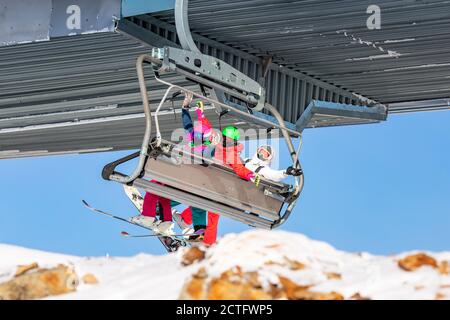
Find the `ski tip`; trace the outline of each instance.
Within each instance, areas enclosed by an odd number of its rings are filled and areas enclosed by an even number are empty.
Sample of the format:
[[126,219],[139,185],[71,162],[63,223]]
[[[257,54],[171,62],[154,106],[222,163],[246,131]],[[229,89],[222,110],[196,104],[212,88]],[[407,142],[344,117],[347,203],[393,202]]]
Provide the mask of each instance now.
[[123,232],[122,230],[121,235],[127,237],[131,235],[128,233],[129,232],[124,231]]
[[85,206],[89,206],[89,204],[83,199],[81,200],[82,202]]

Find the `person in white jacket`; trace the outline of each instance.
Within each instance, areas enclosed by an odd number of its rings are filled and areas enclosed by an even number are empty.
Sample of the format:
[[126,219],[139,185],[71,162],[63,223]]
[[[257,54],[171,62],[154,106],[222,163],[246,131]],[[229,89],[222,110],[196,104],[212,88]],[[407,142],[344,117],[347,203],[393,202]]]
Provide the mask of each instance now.
[[268,145],[258,147],[257,151],[254,156],[250,159],[245,160],[245,167],[255,173],[268,180],[279,182],[288,177],[289,176],[298,176],[302,174],[302,170],[295,168],[291,166],[284,170],[275,170],[270,167],[272,160],[274,156],[274,151],[272,147]]

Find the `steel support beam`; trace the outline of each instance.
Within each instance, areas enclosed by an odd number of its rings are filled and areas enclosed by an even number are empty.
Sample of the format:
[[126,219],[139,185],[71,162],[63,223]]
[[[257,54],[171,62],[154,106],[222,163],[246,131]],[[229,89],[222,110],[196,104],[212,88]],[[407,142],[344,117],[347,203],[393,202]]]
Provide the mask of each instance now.
[[381,105],[371,106],[360,106],[322,101],[316,100],[312,100],[299,119],[296,123],[296,127],[299,132],[301,132],[308,127],[320,127],[325,122],[329,122],[333,118],[340,118],[361,121],[367,120],[369,122],[374,122],[385,121],[387,118],[387,108]]
[[[201,52],[221,59],[258,82],[266,75],[267,101],[278,108],[284,119],[292,124],[296,123],[307,105],[313,100],[320,100],[320,93],[329,92],[327,102],[348,103],[356,105],[366,105],[369,100],[360,95],[274,63],[270,63],[263,57],[253,55],[194,33],[190,33],[189,26],[184,23],[184,31],[189,33],[186,37],[191,36],[196,48],[200,48]],[[179,30],[173,25],[160,20],[150,15],[134,17],[120,21],[118,29],[123,31],[152,46],[169,46],[178,47],[175,36]],[[338,125],[347,121],[336,116],[336,122],[331,121],[326,125]],[[356,123],[370,123],[374,121],[361,119]],[[180,0],[180,5],[186,3]]]

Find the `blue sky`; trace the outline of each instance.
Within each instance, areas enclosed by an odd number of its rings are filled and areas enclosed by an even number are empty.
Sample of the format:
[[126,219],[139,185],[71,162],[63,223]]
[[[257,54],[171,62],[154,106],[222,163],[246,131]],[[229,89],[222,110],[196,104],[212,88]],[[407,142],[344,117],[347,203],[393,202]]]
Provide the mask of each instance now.
[[[392,116],[383,124],[307,130],[304,135],[304,143],[301,156],[306,184],[298,205],[284,229],[303,233],[313,238],[325,241],[340,249],[351,251],[367,251],[378,254],[388,254],[406,250],[421,249],[435,251],[450,250],[450,112],[432,112]],[[0,161],[0,174],[2,178],[0,209],[0,242],[40,249],[79,255],[131,255],[141,252],[160,254],[164,251],[156,239],[124,239],[119,234],[123,229],[141,234],[140,230],[91,213],[80,204],[83,198],[99,208],[125,216],[137,213],[123,193],[120,185],[102,180],[100,173],[104,164],[129,152],[116,152],[85,155],[49,157]],[[244,231],[247,227],[226,219],[221,219],[219,234]],[[288,165],[287,155],[283,146],[280,151],[282,167]]]

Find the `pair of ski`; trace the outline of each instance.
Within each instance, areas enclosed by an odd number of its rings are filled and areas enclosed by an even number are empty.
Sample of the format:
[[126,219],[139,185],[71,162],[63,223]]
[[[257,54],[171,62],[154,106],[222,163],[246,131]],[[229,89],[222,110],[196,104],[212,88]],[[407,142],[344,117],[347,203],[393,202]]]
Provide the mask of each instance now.
[[[140,235],[132,235],[125,231],[120,232],[122,236],[134,238],[142,238],[157,237],[163,245],[168,252],[174,252],[180,248],[178,247],[186,247],[190,246],[192,242],[187,239],[190,235],[200,235],[204,233],[204,230],[199,230],[191,234],[175,235],[167,235],[159,233],[155,230],[133,222],[125,218],[100,210],[91,206],[84,200],[81,201],[87,208],[93,212],[98,213],[104,216],[140,227],[147,230],[151,232],[150,234]],[[138,211],[142,214],[143,204],[143,198],[138,189],[130,186],[124,185],[124,189],[126,194]]]

